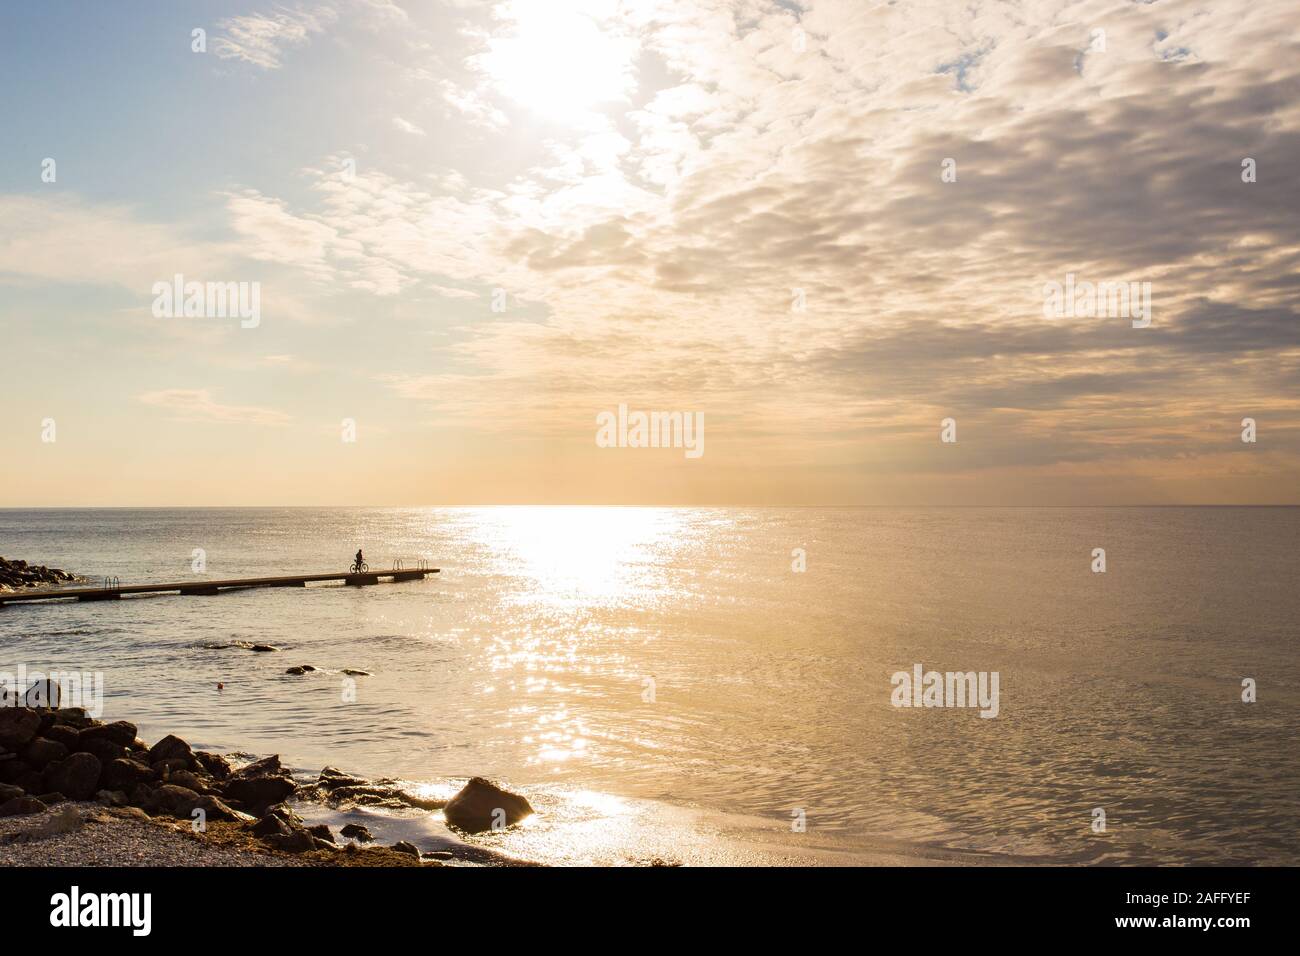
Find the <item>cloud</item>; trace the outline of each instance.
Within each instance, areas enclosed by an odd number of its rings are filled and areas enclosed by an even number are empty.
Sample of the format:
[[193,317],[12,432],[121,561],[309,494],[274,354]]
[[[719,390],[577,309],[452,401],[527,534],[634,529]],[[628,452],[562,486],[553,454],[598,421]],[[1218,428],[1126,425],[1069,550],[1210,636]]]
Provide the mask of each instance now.
[[254,367],[297,373],[305,373],[319,371],[322,367],[316,362],[291,354],[275,354],[261,357],[253,362]]
[[[217,54],[335,102],[365,102],[367,109],[278,118],[295,96],[246,101],[244,84],[217,84],[197,106],[224,143],[258,117],[267,148],[234,151],[206,181],[162,176],[133,204],[76,197],[63,181],[0,197],[0,278],[19,311],[50,320],[15,323],[21,346],[73,342],[96,360],[88,375],[135,381],[132,362],[99,361],[101,352],[173,369],[169,382],[207,382],[209,389],[150,392],[137,405],[208,421],[272,422],[280,412],[221,403],[243,376],[263,384],[318,367],[363,386],[356,398],[413,407],[514,448],[535,440],[589,447],[592,413],[619,403],[704,411],[711,425],[709,460],[799,491],[834,481],[860,495],[876,476],[980,479],[1006,495],[1035,477],[1160,482],[1186,475],[1293,475],[1300,466],[1300,183],[1291,172],[1300,149],[1300,21],[1290,0],[1081,4],[1075,0],[867,3],[856,0],[557,0],[553,3],[267,0],[264,11],[229,17],[213,30]],[[179,273],[193,280],[261,280],[266,321],[255,343],[232,323],[158,322],[148,313],[151,285]],[[1149,281],[1155,309],[1150,328],[1134,329],[1126,317],[1044,318],[1042,287],[1071,273],[1083,281]],[[114,197],[138,182],[110,163],[84,184]],[[1234,424],[1248,415],[1261,422],[1261,444],[1242,452]],[[32,117],[58,113],[59,92],[36,89]],[[937,422],[957,418],[961,445],[939,448]],[[16,141],[40,142],[41,132],[19,114]],[[303,76],[274,73],[297,55]]]
[[222,59],[237,59],[268,70],[281,68],[283,52],[288,48],[305,45],[313,34],[321,33],[338,18],[336,11],[328,6],[318,6],[308,10],[298,8],[293,10],[281,9],[268,13],[256,13],[219,20],[217,26],[225,32],[214,39],[213,52]]
[[182,422],[226,424],[242,424],[262,426],[276,426],[288,424],[293,417],[276,410],[252,406],[224,405],[214,400],[209,389],[168,389],[140,394],[137,398],[142,403],[169,411],[173,420]]
[[385,26],[404,25],[410,20],[406,11],[392,0],[357,0],[363,9],[373,15],[374,20],[378,26]]
[[427,135],[426,131],[415,124],[407,120],[400,116],[394,116],[392,121],[395,128],[405,133],[422,137]]
[[[1188,413],[1220,416],[1206,402],[1243,403],[1276,423],[1295,419],[1300,327],[1300,183],[1287,173],[1300,148],[1300,84],[1293,5],[1278,1],[1190,8],[1130,3],[1100,12],[1057,0],[1035,2],[1013,17],[1003,5],[817,3],[801,11],[707,1],[608,3],[567,9],[583,26],[570,34],[520,18],[516,6],[461,11],[463,29],[403,75],[452,108],[437,139],[460,143],[456,169],[421,178],[400,161],[372,162],[350,182],[327,176],[292,203],[264,196],[243,210],[242,236],[287,236],[260,253],[295,262],[322,279],[388,297],[420,291],[484,298],[492,287],[509,292],[508,314],[457,330],[437,356],[447,371],[380,378],[405,397],[456,395],[457,409],[488,427],[545,395],[530,430],[560,434],[586,412],[626,393],[735,416],[732,427],[763,460],[805,460],[829,449],[870,459],[869,468],[949,469],[954,463],[912,453],[946,413],[999,434],[962,460],[970,470],[1128,462],[1137,471],[1181,453],[1209,457],[1214,439]],[[1150,281],[1156,309],[1151,328],[1134,330],[1125,318],[1043,319],[1042,285],[1072,272],[1089,281]],[[610,79],[609,96],[586,90],[586,65],[530,88],[518,65],[580,57],[587,42]],[[613,49],[588,31],[603,15],[617,19]],[[1281,430],[1282,453],[1300,461],[1294,437]],[[1240,176],[1247,156],[1260,170],[1253,184]],[[956,181],[941,179],[943,160],[955,161]],[[1092,45],[1104,23],[1104,50]]]
[[425,286],[431,291],[443,297],[457,299],[476,299],[480,296],[473,291],[431,284]]
[[437,81],[443,101],[474,123],[490,130],[499,130],[505,128],[509,121],[502,111],[491,104],[487,98],[474,89],[466,89],[449,80],[443,79]]
[[149,295],[153,282],[170,279],[177,272],[203,279],[228,277],[237,252],[229,243],[196,239],[180,225],[143,221],[134,207],[118,203],[92,203],[69,193],[50,196],[0,195],[0,281],[17,279],[121,286],[142,296]]
[[240,237],[239,248],[244,255],[257,260],[295,265],[315,279],[325,281],[333,276],[332,254],[344,246],[335,229],[312,218],[297,216],[289,212],[285,203],[262,195],[255,190],[246,190],[225,195],[232,228]]

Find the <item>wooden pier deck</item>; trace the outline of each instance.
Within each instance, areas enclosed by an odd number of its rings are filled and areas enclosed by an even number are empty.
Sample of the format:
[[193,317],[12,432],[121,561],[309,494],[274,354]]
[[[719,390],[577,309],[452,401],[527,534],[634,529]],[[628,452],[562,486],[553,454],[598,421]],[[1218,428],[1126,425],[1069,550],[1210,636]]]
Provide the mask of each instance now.
[[90,601],[114,600],[126,595],[174,592],[186,596],[213,596],[225,591],[264,588],[306,587],[309,582],[342,582],[347,585],[361,586],[378,584],[382,578],[394,582],[424,579],[428,575],[439,573],[440,568],[399,568],[384,570],[370,570],[359,573],[346,572],[219,580],[194,579],[183,583],[111,585],[54,589],[34,589],[30,591],[0,592],[0,609],[9,604],[67,600]]

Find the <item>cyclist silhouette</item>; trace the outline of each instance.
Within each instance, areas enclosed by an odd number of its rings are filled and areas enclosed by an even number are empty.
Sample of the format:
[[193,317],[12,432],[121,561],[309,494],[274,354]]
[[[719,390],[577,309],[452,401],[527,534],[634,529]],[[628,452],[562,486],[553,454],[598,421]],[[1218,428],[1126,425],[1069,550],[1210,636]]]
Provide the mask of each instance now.
[[359,573],[365,570],[367,566],[364,561],[362,549],[358,549],[355,558],[355,563],[352,570]]

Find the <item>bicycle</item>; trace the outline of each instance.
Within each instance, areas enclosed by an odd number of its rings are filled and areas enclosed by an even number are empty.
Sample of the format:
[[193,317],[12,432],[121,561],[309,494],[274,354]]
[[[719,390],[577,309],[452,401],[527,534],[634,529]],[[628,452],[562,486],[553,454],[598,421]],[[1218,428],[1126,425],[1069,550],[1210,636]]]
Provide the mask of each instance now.
[[362,561],[360,564],[353,562],[349,568],[349,572],[354,574],[367,572],[369,569],[368,563]]

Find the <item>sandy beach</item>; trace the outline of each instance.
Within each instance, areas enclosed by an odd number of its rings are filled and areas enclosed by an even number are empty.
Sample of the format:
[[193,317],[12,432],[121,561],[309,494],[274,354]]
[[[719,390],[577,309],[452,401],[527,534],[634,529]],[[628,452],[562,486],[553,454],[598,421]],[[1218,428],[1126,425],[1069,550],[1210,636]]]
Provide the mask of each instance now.
[[[322,850],[295,856],[260,847],[245,847],[223,840],[216,828],[204,837],[194,833],[185,822],[156,820],[134,808],[112,808],[85,802],[65,803],[34,814],[0,818],[0,866],[311,866],[332,858]],[[384,865],[412,865],[414,861],[404,856]]]

